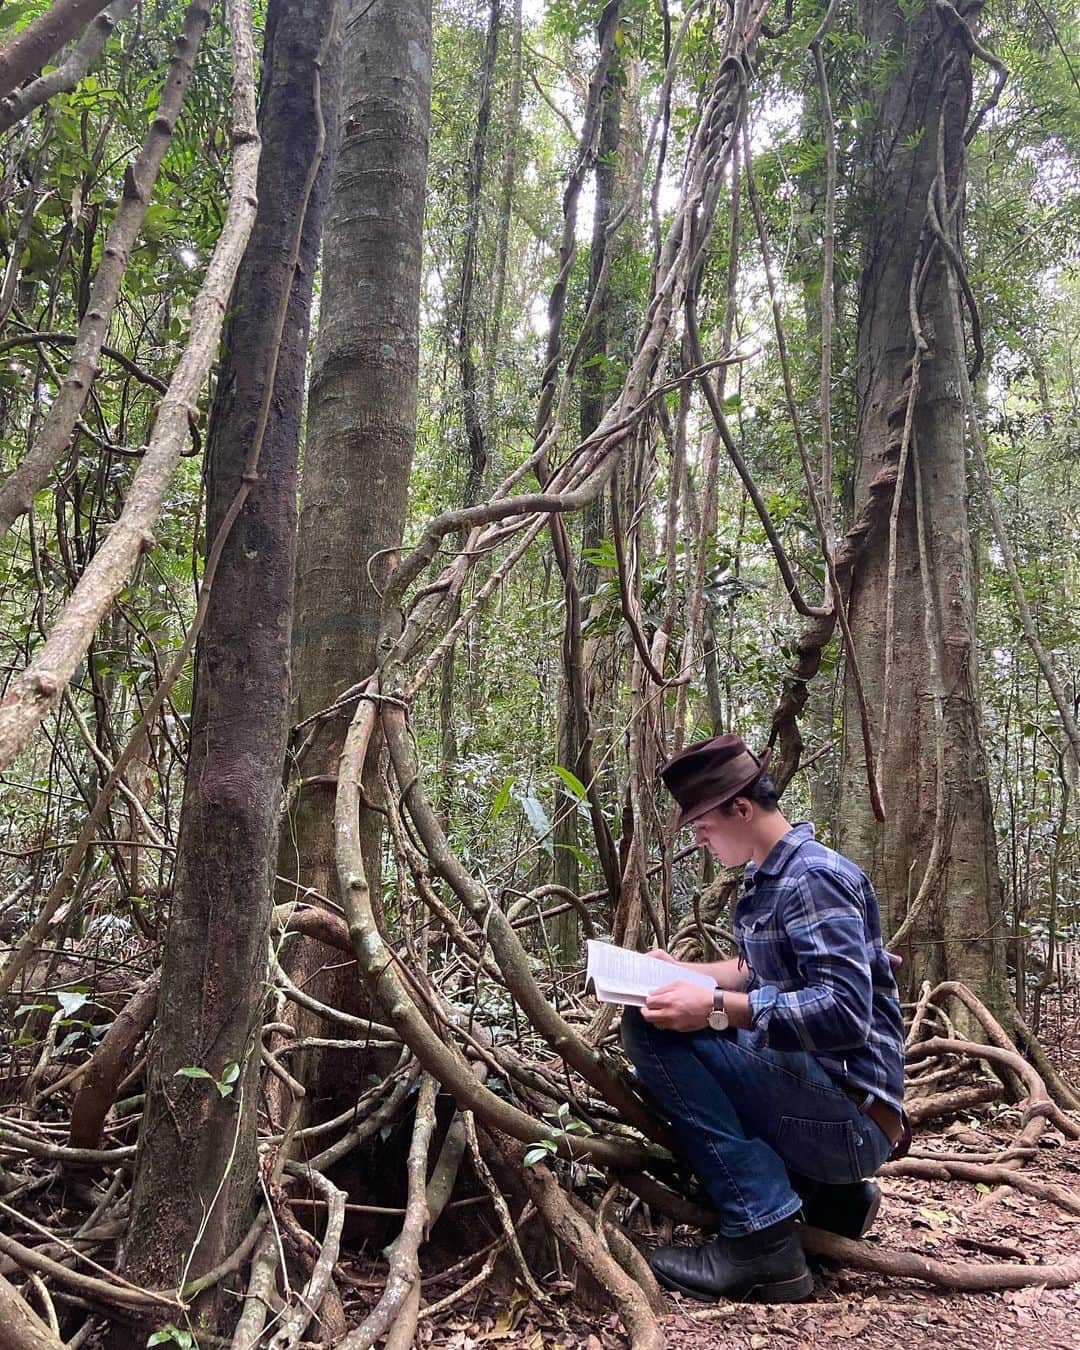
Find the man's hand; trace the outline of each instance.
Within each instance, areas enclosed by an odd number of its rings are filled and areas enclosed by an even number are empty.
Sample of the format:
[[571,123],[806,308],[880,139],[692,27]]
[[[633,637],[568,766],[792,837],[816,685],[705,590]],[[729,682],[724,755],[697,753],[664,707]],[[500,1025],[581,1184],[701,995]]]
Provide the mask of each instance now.
[[708,1023],[708,1018],[713,1008],[713,994],[710,989],[685,981],[677,981],[652,991],[647,997],[645,1004],[640,1011],[645,1020],[665,1030],[684,1032],[702,1030]]
[[681,964],[678,960],[665,950],[660,948],[655,948],[649,950],[645,955],[652,958],[673,964]]

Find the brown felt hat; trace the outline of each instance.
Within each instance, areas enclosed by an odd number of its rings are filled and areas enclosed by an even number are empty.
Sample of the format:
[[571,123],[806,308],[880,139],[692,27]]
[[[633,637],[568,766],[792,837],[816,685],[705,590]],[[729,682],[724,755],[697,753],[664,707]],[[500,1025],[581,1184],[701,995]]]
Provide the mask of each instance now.
[[771,752],[767,749],[761,759],[754,755],[737,734],[726,734],[689,746],[674,756],[660,769],[660,776],[680,807],[677,828],[690,824],[711,810],[725,805],[744,792],[766,772]]

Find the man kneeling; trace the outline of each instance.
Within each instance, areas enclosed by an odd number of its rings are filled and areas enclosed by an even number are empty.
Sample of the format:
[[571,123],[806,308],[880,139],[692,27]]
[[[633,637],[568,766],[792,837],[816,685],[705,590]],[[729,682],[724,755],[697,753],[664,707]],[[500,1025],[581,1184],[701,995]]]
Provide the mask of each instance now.
[[622,1042],[641,1080],[671,1124],[719,1215],[719,1238],[701,1247],[660,1247],[650,1262],[661,1283],[698,1300],[792,1301],[808,1297],[814,1286],[793,1224],[801,1209],[808,1224],[860,1238],[875,1218],[881,1195],[869,1179],[907,1134],[902,1114],[904,1034],[896,984],[882,941],[877,901],[867,876],[851,861],[816,841],[811,823],[791,825],[778,808],[776,786],[739,737],[727,735],[689,747],[669,761],[660,774],[680,806],[678,827],[693,823],[697,841],[727,867],[747,864],[734,921],[739,957],[695,966],[716,978],[717,992],[679,979],[650,994],[643,1008],[623,1011]]

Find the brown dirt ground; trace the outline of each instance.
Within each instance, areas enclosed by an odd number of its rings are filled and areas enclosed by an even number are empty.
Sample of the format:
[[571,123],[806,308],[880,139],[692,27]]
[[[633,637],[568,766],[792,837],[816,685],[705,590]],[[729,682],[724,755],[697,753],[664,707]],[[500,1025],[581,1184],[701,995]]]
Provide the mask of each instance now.
[[[808,1345],[817,1350],[840,1350],[856,1344],[863,1350],[911,1350],[944,1346],[954,1350],[1080,1350],[1080,1285],[1054,1291],[1038,1285],[1015,1291],[970,1294],[936,1289],[911,1281],[833,1268],[819,1271],[814,1300],[780,1307],[699,1304],[672,1298],[665,1326],[669,1350],[769,1350]],[[866,1240],[888,1250],[921,1252],[944,1261],[1056,1263],[1080,1254],[1080,1218],[1007,1188],[990,1191],[963,1181],[934,1182],[894,1177],[881,1179],[885,1200],[877,1225]],[[623,1350],[628,1340],[615,1315],[588,1315],[571,1303],[563,1305],[565,1321],[562,1326],[523,1299],[509,1304],[482,1297],[474,1306],[466,1303],[436,1326],[421,1325],[421,1342],[437,1350],[470,1350],[490,1344],[526,1350]],[[1018,1111],[1001,1107],[995,1112],[967,1118],[916,1137],[918,1147],[963,1151],[1005,1147],[1019,1127]],[[1080,1147],[1049,1130],[1027,1173],[1080,1193]],[[688,1230],[676,1239],[692,1241],[696,1235]]]

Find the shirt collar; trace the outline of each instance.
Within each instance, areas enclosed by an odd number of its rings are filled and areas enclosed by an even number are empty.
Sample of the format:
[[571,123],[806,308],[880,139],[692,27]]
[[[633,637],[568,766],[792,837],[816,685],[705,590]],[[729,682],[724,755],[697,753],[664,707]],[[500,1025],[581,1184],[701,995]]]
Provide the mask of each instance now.
[[776,876],[780,874],[797,851],[806,843],[816,838],[813,822],[805,821],[796,824],[783,836],[777,842],[760,865],[752,863],[747,864],[744,875],[749,882],[758,876]]

